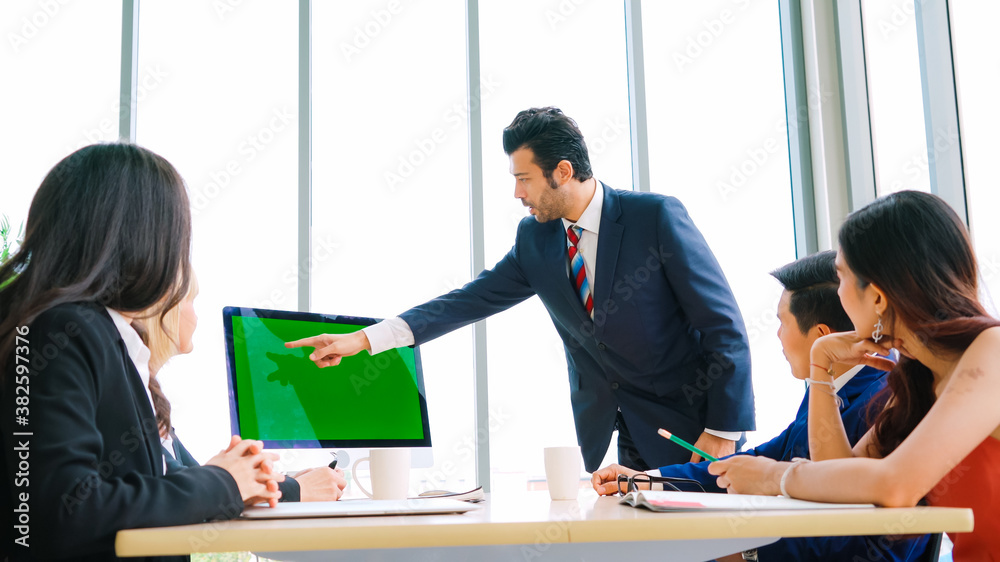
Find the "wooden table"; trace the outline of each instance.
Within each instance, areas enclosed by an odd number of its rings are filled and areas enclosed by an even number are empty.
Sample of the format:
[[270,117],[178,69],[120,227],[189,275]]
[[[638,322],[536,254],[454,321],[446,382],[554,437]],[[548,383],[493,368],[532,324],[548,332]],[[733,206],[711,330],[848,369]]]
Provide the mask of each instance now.
[[492,493],[479,511],[463,514],[379,517],[227,521],[174,527],[126,530],[117,534],[116,549],[118,556],[170,555],[209,552],[252,551],[265,557],[286,560],[474,560],[478,562],[543,559],[548,560],[640,560],[644,559],[703,560],[768,544],[782,537],[905,534],[972,531],[974,518],[970,509],[928,507],[812,510],[806,511],[756,511],[751,507],[733,512],[655,513],[618,504],[618,497],[600,497],[585,489],[575,501],[550,501],[547,492]]

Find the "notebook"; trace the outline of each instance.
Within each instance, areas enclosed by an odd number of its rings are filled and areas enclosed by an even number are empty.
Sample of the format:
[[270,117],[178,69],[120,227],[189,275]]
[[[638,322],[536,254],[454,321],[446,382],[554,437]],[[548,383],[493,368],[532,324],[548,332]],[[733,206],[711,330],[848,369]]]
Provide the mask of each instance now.
[[717,511],[832,509],[873,508],[874,504],[841,504],[814,502],[777,496],[665,491],[641,491],[628,493],[619,502],[634,507],[640,507],[659,512],[684,511]]
[[466,492],[453,492],[441,490],[433,490],[421,493],[415,498],[410,499],[431,498],[445,498],[475,503],[485,501],[485,495],[481,486]]
[[274,508],[261,505],[252,506],[245,509],[240,517],[247,519],[316,518],[321,517],[341,517],[461,513],[481,509],[481,507],[467,502],[444,498],[423,498],[403,500],[374,500],[366,499],[320,502],[294,502],[280,503]]

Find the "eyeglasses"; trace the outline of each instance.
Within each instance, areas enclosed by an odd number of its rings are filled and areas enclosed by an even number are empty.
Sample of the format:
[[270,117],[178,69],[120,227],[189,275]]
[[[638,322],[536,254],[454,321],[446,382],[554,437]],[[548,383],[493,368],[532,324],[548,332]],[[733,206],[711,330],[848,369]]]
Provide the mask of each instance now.
[[636,492],[640,490],[651,490],[654,484],[661,484],[665,490],[669,490],[681,492],[706,492],[698,481],[686,478],[670,477],[659,477],[641,473],[632,476],[628,476],[620,473],[617,477],[618,494],[624,495],[630,492]]

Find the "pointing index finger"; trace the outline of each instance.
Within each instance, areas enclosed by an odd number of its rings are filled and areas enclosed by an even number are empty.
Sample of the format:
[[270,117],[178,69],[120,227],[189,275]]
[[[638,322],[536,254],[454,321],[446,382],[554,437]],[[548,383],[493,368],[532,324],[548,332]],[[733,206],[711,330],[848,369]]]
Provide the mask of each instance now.
[[319,335],[284,343],[286,348],[309,347],[316,347],[316,343],[321,342],[321,338],[324,337]]

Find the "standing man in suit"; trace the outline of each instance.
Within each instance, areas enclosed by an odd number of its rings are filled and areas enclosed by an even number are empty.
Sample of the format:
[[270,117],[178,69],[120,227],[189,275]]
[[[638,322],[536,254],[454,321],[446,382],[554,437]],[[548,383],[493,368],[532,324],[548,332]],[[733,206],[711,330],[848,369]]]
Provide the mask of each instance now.
[[661,426],[718,457],[733,453],[741,432],[755,429],[748,342],[742,317],[724,275],[708,245],[678,200],[658,194],[615,190],[593,178],[586,144],[575,122],[555,107],[522,110],[502,134],[515,182],[514,194],[532,214],[520,222],[514,246],[503,259],[465,286],[364,330],[346,335],[325,334],[285,344],[289,347],[315,347],[310,357],[320,367],[335,365],[344,357],[366,350],[373,354],[401,346],[418,345],[509,308],[538,294],[564,343],[577,434],[587,471],[596,471],[604,457],[614,430],[618,428],[618,462],[641,470],[693,460],[690,453],[656,435]]

